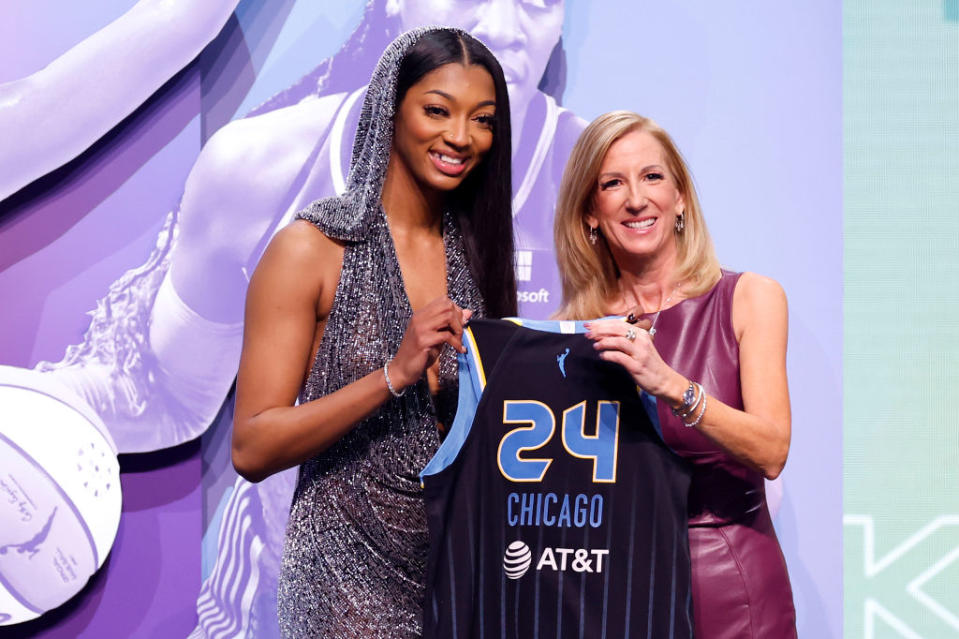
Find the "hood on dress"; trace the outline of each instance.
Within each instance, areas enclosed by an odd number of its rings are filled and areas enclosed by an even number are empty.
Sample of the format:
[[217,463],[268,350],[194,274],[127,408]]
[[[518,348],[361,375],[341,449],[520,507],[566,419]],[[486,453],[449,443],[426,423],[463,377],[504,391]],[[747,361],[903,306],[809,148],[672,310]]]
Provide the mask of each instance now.
[[317,200],[295,216],[310,221],[331,238],[354,242],[364,240],[375,216],[383,215],[381,203],[382,191],[391,150],[397,79],[400,65],[409,50],[426,34],[438,31],[447,31],[468,36],[466,31],[448,27],[422,27],[401,34],[386,48],[373,73],[365,97],[353,145],[349,174],[346,183],[346,191],[341,195]]

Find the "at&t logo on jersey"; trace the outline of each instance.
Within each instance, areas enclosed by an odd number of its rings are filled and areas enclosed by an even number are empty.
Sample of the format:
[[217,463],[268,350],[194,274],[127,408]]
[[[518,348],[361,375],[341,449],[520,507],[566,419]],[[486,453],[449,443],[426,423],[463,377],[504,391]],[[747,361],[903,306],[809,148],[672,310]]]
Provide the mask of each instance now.
[[[607,562],[609,549],[585,549],[579,548],[545,547],[539,555],[535,569],[536,571],[548,570],[559,572],[593,573],[602,574]],[[509,544],[504,554],[503,565],[506,576],[510,579],[516,580],[524,576],[528,571],[532,563],[533,554],[528,545],[522,541],[516,540]]]
[[503,563],[505,575],[511,579],[518,579],[524,575],[528,570],[532,561],[532,554],[530,548],[523,542],[518,540],[513,542],[508,546],[504,555]]

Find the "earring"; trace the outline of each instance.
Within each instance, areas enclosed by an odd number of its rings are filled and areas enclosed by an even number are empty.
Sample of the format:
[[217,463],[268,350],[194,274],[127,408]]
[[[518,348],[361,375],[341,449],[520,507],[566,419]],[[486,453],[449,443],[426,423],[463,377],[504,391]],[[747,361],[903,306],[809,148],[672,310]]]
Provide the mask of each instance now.
[[596,244],[598,235],[597,228],[595,227],[589,227],[588,238],[591,244],[594,245]]
[[675,225],[675,229],[677,233],[682,233],[684,229],[685,225],[685,210],[676,218]]

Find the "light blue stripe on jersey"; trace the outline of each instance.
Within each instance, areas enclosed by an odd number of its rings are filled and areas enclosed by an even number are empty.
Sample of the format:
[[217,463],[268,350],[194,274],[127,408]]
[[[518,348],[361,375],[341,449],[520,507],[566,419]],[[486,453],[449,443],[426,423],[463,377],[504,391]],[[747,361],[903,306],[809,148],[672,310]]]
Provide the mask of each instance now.
[[641,401],[652,424],[661,441],[665,442],[663,435],[661,424],[659,418],[656,397],[644,391],[637,386],[637,391],[639,392]]
[[574,334],[585,333],[587,329],[584,324],[602,320],[617,320],[626,321],[625,316],[620,316],[613,315],[589,320],[539,320],[514,317],[503,318],[525,328],[546,332],[569,334]]
[[484,374],[477,347],[468,328],[463,334],[467,353],[458,355],[458,381],[459,387],[457,411],[452,424],[446,437],[430,461],[420,474],[421,484],[425,476],[434,475],[446,468],[455,460],[469,433],[476,410],[483,391]]
[[[585,321],[557,320],[538,320],[512,317],[505,319],[525,328],[546,332],[568,334],[585,333],[587,329],[584,327]],[[605,319],[623,319],[615,317],[604,318]]]

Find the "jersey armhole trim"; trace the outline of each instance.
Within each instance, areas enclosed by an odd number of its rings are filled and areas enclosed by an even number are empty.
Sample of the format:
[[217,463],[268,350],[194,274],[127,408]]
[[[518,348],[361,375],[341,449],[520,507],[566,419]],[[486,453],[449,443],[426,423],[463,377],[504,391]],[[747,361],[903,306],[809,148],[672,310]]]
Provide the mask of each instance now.
[[425,477],[438,474],[453,463],[465,443],[470,431],[474,416],[486,385],[485,372],[477,344],[470,328],[466,327],[463,333],[467,353],[458,355],[459,370],[458,375],[459,388],[457,410],[447,435],[432,458],[420,474],[421,487],[425,484]]
[[662,429],[661,423],[659,418],[657,400],[654,396],[648,393],[638,386],[636,386],[636,390],[645,411],[652,425],[660,440],[671,450],[673,449],[666,444]]

